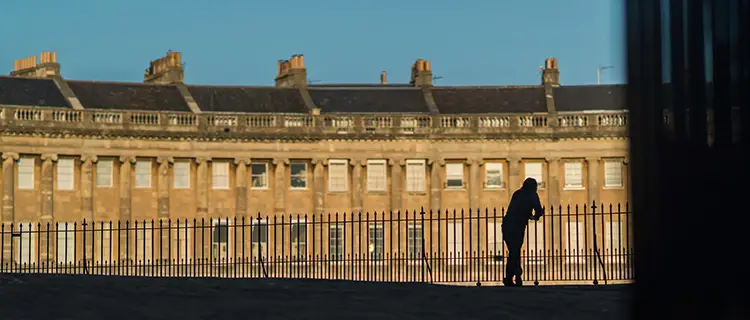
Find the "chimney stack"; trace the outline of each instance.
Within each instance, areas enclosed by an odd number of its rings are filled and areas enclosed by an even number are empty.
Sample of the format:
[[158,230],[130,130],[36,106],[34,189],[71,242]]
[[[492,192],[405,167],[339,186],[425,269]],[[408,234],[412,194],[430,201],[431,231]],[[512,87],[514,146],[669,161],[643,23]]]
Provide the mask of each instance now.
[[432,86],[432,77],[433,77],[429,60],[417,59],[415,63],[412,66],[412,71],[410,84],[417,86]]
[[60,75],[60,66],[57,62],[56,56],[56,52],[42,52],[39,57],[39,63],[37,63],[37,56],[31,56],[14,61],[14,66],[13,70],[10,74],[11,76],[45,78],[51,78]]
[[382,71],[380,76],[381,84],[385,85],[386,83],[387,85],[387,78],[386,78],[387,76],[386,71]]
[[545,61],[545,66],[542,72],[542,85],[549,85],[555,87],[560,85],[559,77],[560,78],[557,58],[547,58]]
[[291,56],[291,58],[287,60],[278,60],[277,75],[275,81],[277,87],[302,87],[307,86],[307,76],[306,69],[304,65],[304,56],[302,55],[296,54]]
[[181,52],[174,52],[170,50],[166,55],[156,60],[150,61],[149,67],[144,74],[144,82],[154,84],[171,84],[184,83],[184,71],[181,60]]

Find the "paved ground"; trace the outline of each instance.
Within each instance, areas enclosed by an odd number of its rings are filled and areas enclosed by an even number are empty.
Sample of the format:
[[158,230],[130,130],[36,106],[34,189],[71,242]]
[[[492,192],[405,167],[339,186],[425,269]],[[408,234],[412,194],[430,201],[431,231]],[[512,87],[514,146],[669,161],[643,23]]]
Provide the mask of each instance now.
[[0,275],[0,319],[110,319],[121,318],[144,319],[152,318],[197,319],[227,319],[231,318],[270,319],[308,319],[329,318],[352,319],[485,319],[628,319],[630,285],[592,286],[558,286],[513,288],[503,287],[462,287],[422,284],[345,282],[341,281],[269,279],[134,278],[89,276]]

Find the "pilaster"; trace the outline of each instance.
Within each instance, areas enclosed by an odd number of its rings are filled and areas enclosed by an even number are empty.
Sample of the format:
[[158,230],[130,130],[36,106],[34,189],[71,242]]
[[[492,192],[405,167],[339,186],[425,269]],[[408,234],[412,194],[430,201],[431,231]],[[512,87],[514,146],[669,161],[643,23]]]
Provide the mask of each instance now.
[[197,169],[196,189],[197,202],[197,206],[196,210],[197,214],[197,219],[208,218],[208,195],[209,191],[208,176],[208,164],[211,159],[210,157],[196,157]]
[[[274,189],[275,204],[274,207],[274,214],[277,216],[283,215],[285,212],[285,197],[287,190],[287,186],[285,176],[286,168],[290,163],[288,158],[277,158],[272,161],[275,166],[275,173],[274,175],[275,183],[273,187]],[[317,189],[315,192],[317,193]]]
[[445,160],[441,157],[434,157],[429,159],[428,163],[430,166],[431,179],[430,194],[430,209],[434,212],[439,211],[442,207],[442,185],[441,173],[442,169],[445,165]]
[[352,185],[350,194],[351,196],[351,201],[352,211],[355,215],[363,211],[362,186],[362,177],[363,167],[366,163],[366,159],[356,158],[350,158],[350,164],[353,168],[352,169],[351,185]]
[[388,160],[391,167],[391,211],[399,211],[403,209],[403,183],[404,185],[403,173],[404,167],[406,162],[404,158],[392,158]]
[[236,196],[236,217],[240,218],[243,217],[249,217],[248,206],[248,185],[247,174],[248,176],[247,168],[251,163],[251,158],[235,158],[234,162],[236,166],[236,190],[235,188]]

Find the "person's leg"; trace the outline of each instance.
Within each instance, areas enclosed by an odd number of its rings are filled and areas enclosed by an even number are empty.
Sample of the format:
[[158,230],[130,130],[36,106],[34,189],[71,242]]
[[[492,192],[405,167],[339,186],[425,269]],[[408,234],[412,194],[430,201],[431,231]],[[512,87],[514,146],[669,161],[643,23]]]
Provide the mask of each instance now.
[[517,236],[515,231],[510,231],[504,232],[506,245],[508,249],[508,259],[506,263],[506,273],[504,281],[505,284],[512,284],[514,276],[518,275],[518,270],[520,267],[520,243]]
[[521,258],[521,249],[523,246],[524,238],[525,234],[524,230],[521,230],[518,235],[516,246],[517,250],[517,255],[516,253],[517,258],[515,261],[516,264],[514,270],[515,277],[515,281],[516,285],[521,286],[523,281],[522,278],[523,271],[520,256]]

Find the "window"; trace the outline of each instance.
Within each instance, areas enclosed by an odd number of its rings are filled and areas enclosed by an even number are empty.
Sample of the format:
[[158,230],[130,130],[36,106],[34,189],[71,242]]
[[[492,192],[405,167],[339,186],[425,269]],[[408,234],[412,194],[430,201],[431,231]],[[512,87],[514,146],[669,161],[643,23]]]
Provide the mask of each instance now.
[[574,189],[583,189],[582,162],[574,162],[565,162],[565,188]]
[[135,168],[135,188],[151,188],[151,160],[137,160]]
[[328,179],[329,185],[329,192],[343,192],[347,191],[348,179],[347,160],[331,159],[329,162],[329,175]]
[[461,163],[446,163],[446,188],[463,188],[463,177],[464,165]]
[[191,172],[190,161],[179,161],[174,163],[173,171],[173,183],[175,189],[185,189],[190,188],[190,182]]
[[30,157],[23,157],[18,160],[18,189],[29,190],[34,190],[34,169],[35,159]]
[[[113,235],[116,231],[112,230],[111,224],[108,222],[98,222],[93,225],[94,231],[94,254],[97,263],[106,265],[113,260],[112,253],[113,252],[112,247],[113,244],[111,240]],[[115,238],[116,234],[114,234]]]
[[502,163],[491,163],[485,163],[485,187],[487,188],[496,189],[503,188],[502,167]]
[[74,159],[59,159],[57,163],[57,190],[74,190]]
[[307,164],[298,162],[296,163],[291,163],[290,166],[291,173],[290,178],[290,185],[292,189],[307,189]]
[[20,233],[20,237],[14,237],[15,247],[16,249],[14,254],[17,262],[23,267],[27,267],[36,261],[36,251],[35,253],[36,245],[35,241],[36,235],[34,229],[33,224],[29,223],[19,223],[14,231]]
[[113,183],[113,162],[110,160],[99,160],[96,165],[96,183],[97,187],[112,187]]
[[259,261],[262,259],[268,260],[268,256],[269,252],[267,251],[268,237],[268,226],[267,221],[266,223],[254,224],[252,226],[251,233],[252,247],[253,261]]
[[534,178],[537,182],[540,188],[543,186],[542,162],[530,162],[525,164],[525,178]]
[[527,243],[525,244],[526,248],[522,255],[526,255],[528,263],[533,264],[540,264],[544,262],[545,250],[544,222],[541,220],[537,221],[529,221],[527,228]]
[[229,162],[212,162],[212,185],[213,189],[229,189]]
[[344,253],[344,249],[343,245],[344,241],[344,229],[343,225],[335,224],[330,224],[329,229],[329,261],[343,261]]
[[251,187],[254,189],[268,189],[268,163],[251,163]]
[[382,223],[373,223],[368,226],[368,247],[369,257],[371,261],[383,261],[384,257],[384,228]]
[[449,263],[452,264],[460,264],[462,260],[463,254],[463,234],[462,223],[447,223],[447,247]]
[[69,264],[73,264],[75,261],[75,234],[74,227],[73,223],[67,223],[61,222],[56,225],[57,242],[57,246],[56,250],[57,254],[57,258],[56,259],[58,263]]
[[605,162],[605,187],[622,187],[622,161],[618,160],[609,160]]
[[613,220],[611,221],[605,221],[604,229],[604,235],[603,239],[604,243],[603,248],[605,249],[600,251],[607,261],[614,262],[624,261],[625,258],[620,256],[624,253],[625,249],[622,245],[624,239],[620,221]]
[[190,254],[192,245],[190,241],[191,235],[193,232],[190,226],[187,221],[181,221],[177,220],[175,227],[175,240],[174,244],[175,248],[175,258],[178,263],[186,263],[191,261],[191,257]]
[[491,262],[500,262],[500,257],[504,256],[504,245],[502,237],[502,222],[489,221],[487,227],[487,234],[488,246],[487,251],[491,257]]
[[377,191],[386,191],[387,174],[386,171],[386,160],[368,160],[367,165],[367,191],[370,192]]
[[229,228],[228,221],[224,220],[219,220],[217,221],[213,221],[212,240],[212,254],[211,258],[215,261],[223,262],[228,260],[230,252],[229,249]]
[[152,262],[153,258],[153,252],[152,248],[154,244],[153,241],[153,232],[159,232],[152,229],[152,222],[136,222],[135,233],[135,246],[136,258],[139,263],[143,264]]
[[426,171],[425,160],[407,160],[406,167],[406,192],[425,192],[426,178]]
[[569,263],[584,263],[586,254],[585,238],[584,236],[586,232],[584,222],[580,221],[568,221],[567,230],[568,237],[565,246],[567,249],[565,254]]
[[422,225],[415,222],[413,222],[408,225],[407,234],[407,250],[409,256],[406,258],[413,260],[421,260],[423,257],[423,232]]
[[293,259],[297,261],[305,261],[307,256],[307,226],[304,221],[293,221],[291,225],[292,252],[290,253]]

